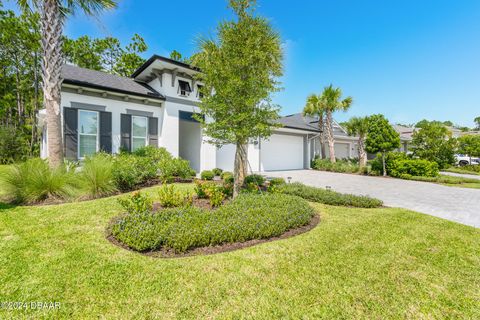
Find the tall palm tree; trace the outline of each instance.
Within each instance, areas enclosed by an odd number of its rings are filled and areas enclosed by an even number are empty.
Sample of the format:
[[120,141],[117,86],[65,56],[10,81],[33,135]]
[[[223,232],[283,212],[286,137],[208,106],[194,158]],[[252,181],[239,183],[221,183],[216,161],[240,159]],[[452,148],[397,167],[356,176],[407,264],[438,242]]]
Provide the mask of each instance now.
[[367,155],[365,149],[365,141],[369,128],[368,117],[352,117],[345,125],[348,135],[353,136],[358,136],[358,154],[360,167],[365,167],[367,162]]
[[344,111],[348,110],[353,102],[352,97],[347,97],[342,100],[342,90],[339,88],[334,88],[332,84],[327,87],[325,87],[321,95],[320,99],[326,114],[326,134],[329,146],[330,162],[336,162],[334,145],[333,124],[333,116],[332,116],[335,111]]
[[314,94],[310,94],[307,98],[306,104],[303,110],[303,115],[306,116],[318,117],[318,127],[320,131],[319,137],[320,143],[320,158],[326,158],[325,144],[324,123],[325,111],[321,102],[320,96]]
[[79,9],[88,15],[94,15],[105,9],[116,8],[116,0],[17,0],[17,2],[23,10],[36,10],[40,12],[42,59],[42,86],[44,103],[47,113],[47,124],[48,152],[50,165],[54,167],[60,165],[63,161],[63,150],[61,122],[61,109],[60,104],[62,79],[61,76],[61,70],[63,62],[62,47],[62,36],[64,23],[67,16],[72,15]]

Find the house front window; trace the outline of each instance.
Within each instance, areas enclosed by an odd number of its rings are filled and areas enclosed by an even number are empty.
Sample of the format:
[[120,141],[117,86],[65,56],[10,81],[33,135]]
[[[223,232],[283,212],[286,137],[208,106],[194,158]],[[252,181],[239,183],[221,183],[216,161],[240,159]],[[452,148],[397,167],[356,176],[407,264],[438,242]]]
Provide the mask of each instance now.
[[99,149],[99,117],[98,112],[95,111],[79,110],[78,117],[78,136],[79,143],[78,152],[78,158],[82,159],[86,156],[90,156],[95,154]]
[[190,86],[189,82],[181,80],[179,80],[179,91],[181,96],[188,96],[192,91],[191,87]]
[[144,147],[147,145],[148,120],[147,117],[139,116],[132,116],[132,151],[134,151],[139,148]]
[[197,85],[197,98],[198,98],[202,99],[204,96],[203,92],[202,91],[203,86],[201,85]]

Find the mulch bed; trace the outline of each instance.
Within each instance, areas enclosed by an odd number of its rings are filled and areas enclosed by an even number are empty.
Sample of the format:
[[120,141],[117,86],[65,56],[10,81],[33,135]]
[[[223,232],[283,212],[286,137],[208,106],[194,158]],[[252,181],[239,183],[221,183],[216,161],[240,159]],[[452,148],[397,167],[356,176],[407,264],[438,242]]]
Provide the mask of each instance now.
[[127,250],[146,256],[156,258],[178,258],[202,255],[209,255],[232,251],[238,250],[265,243],[285,239],[308,232],[317,226],[320,222],[320,216],[316,213],[308,224],[287,231],[279,236],[263,239],[255,239],[243,242],[229,243],[214,246],[194,248],[184,253],[175,253],[174,251],[163,249],[165,248],[153,251],[140,252],[132,249],[117,240],[111,233],[111,227],[118,217],[112,219],[106,233],[106,239],[115,245]]

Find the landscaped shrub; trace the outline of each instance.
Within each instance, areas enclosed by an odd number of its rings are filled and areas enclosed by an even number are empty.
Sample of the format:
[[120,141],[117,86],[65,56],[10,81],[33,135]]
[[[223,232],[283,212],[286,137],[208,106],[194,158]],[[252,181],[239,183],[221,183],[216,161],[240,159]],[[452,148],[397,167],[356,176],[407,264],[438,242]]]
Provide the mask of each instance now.
[[213,172],[215,176],[221,176],[221,175],[223,171],[223,170],[219,168],[215,168],[211,171]]
[[210,185],[205,189],[205,193],[210,201],[210,205],[213,207],[217,207],[221,205],[226,196],[225,192],[225,188],[222,185],[214,183]]
[[194,177],[196,173],[190,166],[189,161],[183,159],[177,158],[172,159],[167,159],[162,161],[158,163],[159,173],[160,178],[164,182],[168,181],[171,178],[178,177],[184,179],[188,179]]
[[148,157],[144,157],[124,153],[126,154],[121,154],[114,157],[113,169],[112,174],[117,188],[122,191],[129,191],[140,185],[157,178],[157,165]]
[[358,164],[358,159],[357,161],[353,160],[337,160],[334,164],[328,159],[323,159],[317,158],[317,159],[312,160],[311,167],[316,170],[335,172],[346,173],[357,173],[361,170]]
[[[386,154],[385,159],[387,174],[393,177],[399,177],[402,175],[406,174],[414,176],[420,176],[433,177],[438,175],[439,168],[437,163],[422,159],[413,159],[409,157],[403,152],[390,152]],[[381,153],[375,159],[370,162],[372,170],[376,172],[381,172],[383,167],[382,162]]]
[[201,179],[204,180],[213,180],[214,176],[214,173],[212,171],[208,170],[205,170],[201,172]]
[[38,158],[34,158],[20,164],[12,165],[2,172],[0,176],[0,184],[5,190],[4,192],[10,201],[18,203],[32,203],[42,201],[49,199],[67,199],[76,195],[76,180],[74,174],[74,169],[68,169],[64,164],[54,169],[50,168],[47,162]]
[[261,176],[263,175],[256,174],[253,174],[246,176],[244,181],[246,185],[253,184],[260,186],[264,184],[265,182],[265,177]]
[[330,205],[359,207],[370,208],[380,207],[383,204],[381,200],[376,199],[365,196],[359,196],[348,194],[344,194],[329,190],[308,186],[298,182],[296,183],[290,183],[279,186],[279,192],[286,194],[298,196],[310,201],[322,203]]
[[153,206],[153,202],[151,198],[145,194],[138,192],[134,192],[133,194],[125,197],[119,198],[118,201],[123,208],[124,208],[126,212],[132,215],[148,213],[152,212]]
[[94,156],[86,158],[80,171],[78,174],[79,187],[83,194],[92,198],[96,198],[113,194],[116,190],[116,186],[113,177],[113,161],[111,156],[103,153],[99,153]]
[[464,165],[466,166],[456,167],[452,167],[445,170],[446,171],[464,174],[480,174],[480,165]]
[[162,207],[177,207],[191,204],[191,199],[188,194],[185,194],[176,188],[175,185],[164,185],[159,189],[158,194],[159,202]]
[[222,172],[220,176],[221,176],[221,179],[225,180],[226,178],[231,177],[233,178],[233,173],[228,171],[223,171],[225,172]]
[[402,160],[394,160],[390,165],[391,168],[388,172],[389,175],[393,177],[399,177],[402,175],[407,174],[413,176],[434,177],[438,175],[439,171],[438,165],[437,163],[422,159],[404,159]]
[[309,223],[314,214],[313,210],[306,201],[300,198],[281,194],[243,194],[230,203],[210,212],[194,207],[186,207],[163,210],[157,213],[149,213],[138,215],[128,215],[118,220],[112,227],[112,234],[118,240],[133,249],[140,251],[163,249],[181,253],[197,247],[202,247],[267,238],[278,236],[289,230]]
[[284,178],[278,177],[273,177],[275,178],[271,178],[269,181],[270,186],[275,186],[273,185],[277,186],[282,185],[286,183]]
[[133,153],[134,155],[143,157],[147,157],[151,159],[156,162],[173,159],[173,157],[166,149],[162,147],[158,148],[151,146],[146,146],[136,149]]
[[198,198],[206,198],[208,197],[207,192],[208,189],[215,185],[215,182],[211,181],[209,181],[195,180],[195,187],[194,189],[196,194]]

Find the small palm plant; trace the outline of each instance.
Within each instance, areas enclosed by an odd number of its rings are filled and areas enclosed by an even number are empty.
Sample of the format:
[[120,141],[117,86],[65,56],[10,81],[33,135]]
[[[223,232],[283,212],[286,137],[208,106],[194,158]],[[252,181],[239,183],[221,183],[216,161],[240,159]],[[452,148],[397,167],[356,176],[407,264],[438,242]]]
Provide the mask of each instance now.
[[320,131],[319,137],[320,143],[320,158],[326,158],[325,143],[325,132],[324,128],[325,116],[325,110],[321,100],[320,96],[312,94],[307,98],[306,104],[303,110],[303,115],[306,116],[318,117],[318,127]]
[[367,155],[365,149],[365,140],[368,133],[369,126],[368,117],[352,117],[345,125],[347,132],[350,136],[358,136],[358,148],[359,164],[361,168],[366,166],[367,162]]

